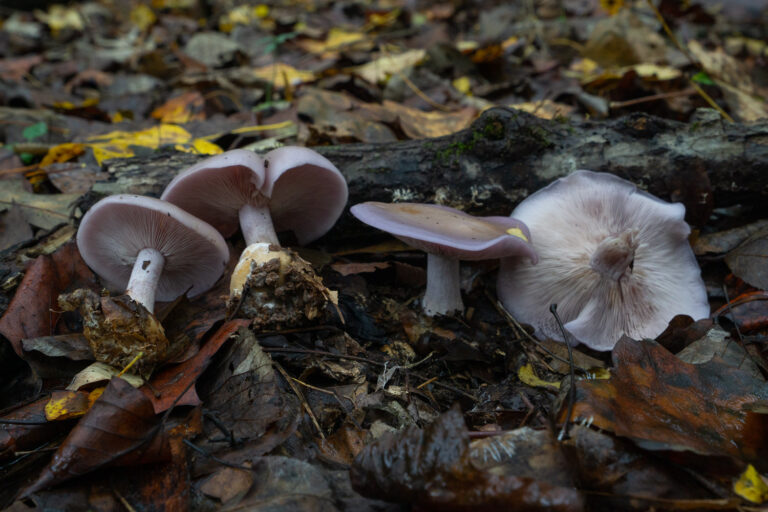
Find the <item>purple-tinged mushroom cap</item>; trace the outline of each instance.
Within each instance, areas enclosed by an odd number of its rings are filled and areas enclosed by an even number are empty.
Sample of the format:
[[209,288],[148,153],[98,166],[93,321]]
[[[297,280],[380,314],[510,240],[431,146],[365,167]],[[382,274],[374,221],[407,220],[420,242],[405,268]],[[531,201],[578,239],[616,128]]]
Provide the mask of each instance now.
[[267,168],[267,179],[263,190],[265,195],[269,197],[270,212],[277,231],[288,230],[293,231],[299,243],[303,245],[317,239],[328,231],[340,216],[347,202],[348,192],[346,181],[341,173],[329,160],[309,148],[294,146],[286,146],[268,152],[264,157]]
[[524,221],[536,235],[532,245],[540,257],[536,268],[518,258],[503,259],[499,275],[498,294],[506,308],[519,320],[534,326],[539,336],[562,340],[562,335],[548,308],[553,303],[558,304],[558,313],[574,340],[597,350],[611,350],[623,334],[633,338],[657,337],[676,314],[687,314],[695,320],[708,317],[710,312],[705,288],[698,265],[688,242],[690,228],[684,220],[684,205],[668,203],[636,188],[632,183],[612,175],[582,170],[560,179],[525,199],[512,213],[512,217]]
[[220,231],[225,237],[234,234],[240,225],[239,215],[243,205],[264,206],[269,198],[263,194],[262,189],[265,182],[265,172],[263,159],[251,151],[236,149],[208,158],[185,170],[175,177],[164,190],[161,199],[174,204],[208,223]]
[[117,195],[105,198],[94,205],[82,219],[77,235],[77,244],[84,261],[113,287],[122,289],[152,312],[155,299],[168,302],[186,292],[192,297],[210,288],[221,276],[229,259],[229,251],[221,234],[213,227],[176,206],[158,199],[131,195]]
[[534,265],[538,258],[530,243],[530,232],[524,223],[508,217],[474,217],[458,210],[446,206],[412,203],[392,203],[367,202],[353,206],[350,212],[360,220],[393,235],[410,245],[428,253],[427,272],[427,288],[423,303],[424,310],[428,315],[445,314],[456,310],[463,311],[459,283],[459,260],[482,260],[515,256],[528,259]]

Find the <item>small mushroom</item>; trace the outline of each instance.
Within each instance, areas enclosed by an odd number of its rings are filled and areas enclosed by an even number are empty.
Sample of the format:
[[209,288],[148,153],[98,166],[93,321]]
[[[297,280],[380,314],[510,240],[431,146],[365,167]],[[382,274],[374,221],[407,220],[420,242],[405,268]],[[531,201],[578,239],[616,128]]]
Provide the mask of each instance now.
[[87,289],[80,289],[58,297],[59,306],[66,311],[78,310],[83,318],[84,334],[97,361],[124,368],[139,354],[144,354],[133,369],[146,377],[159,364],[184,350],[184,339],[169,341],[160,322],[153,314],[155,300],[170,301],[185,293],[194,296],[206,291],[219,279],[229,261],[229,252],[225,241],[216,229],[172,204],[153,198],[129,195],[117,195],[98,201],[83,217],[77,235],[77,244],[83,260],[114,289],[127,291],[123,296],[100,296]]
[[77,235],[77,244],[84,261],[114,288],[124,289],[129,296],[142,305],[151,313],[154,309],[155,300],[170,301],[187,292],[192,297],[209,289],[221,277],[229,258],[229,252],[225,241],[216,229],[174,205],[158,199],[132,195],[115,195],[103,199],[90,208],[82,220]]
[[460,289],[459,260],[482,260],[516,256],[530,260],[531,264],[536,264],[537,256],[530,243],[530,233],[524,222],[507,217],[475,217],[447,206],[412,203],[395,203],[367,202],[352,206],[351,213],[361,221],[391,234],[408,244],[427,253],[427,287],[422,303],[422,308],[427,315],[446,314],[464,310]]
[[565,328],[574,338],[571,342],[580,342],[596,350],[611,350],[623,334],[636,339],[658,336],[676,314],[687,314],[695,320],[708,317],[710,312],[706,291],[697,262],[688,242],[690,228],[684,220],[685,207],[678,203],[668,203],[636,188],[632,183],[610,174],[581,170],[558,180],[528,197],[510,215],[526,223],[536,235],[533,245],[540,258],[536,268],[518,258],[502,259],[497,290],[502,303],[518,320],[533,325],[539,336],[562,340],[562,334],[548,308],[555,302]]
[[[289,309],[304,310],[304,317],[315,317],[321,303],[325,303],[329,290],[318,288],[320,281],[311,270],[311,266],[291,251],[281,248],[275,231],[292,231],[301,245],[311,242],[329,230],[341,214],[346,204],[348,191],[345,179],[332,163],[313,150],[301,147],[287,146],[270,151],[263,159],[250,151],[232,150],[205,160],[179,174],[167,187],[162,197],[215,226],[226,236],[233,235],[239,224],[247,245],[232,275],[230,283],[230,306],[239,307],[245,289],[250,286],[259,288],[258,300],[251,301],[254,311],[245,316],[265,316],[261,324],[274,323],[266,317],[279,318],[281,323],[292,316],[272,300],[264,298],[289,280],[294,299],[299,296],[298,288],[302,288],[310,304],[293,304]],[[276,288],[268,294],[264,286]],[[277,263],[272,265],[266,270],[269,262]],[[285,296],[284,289],[279,294]]]

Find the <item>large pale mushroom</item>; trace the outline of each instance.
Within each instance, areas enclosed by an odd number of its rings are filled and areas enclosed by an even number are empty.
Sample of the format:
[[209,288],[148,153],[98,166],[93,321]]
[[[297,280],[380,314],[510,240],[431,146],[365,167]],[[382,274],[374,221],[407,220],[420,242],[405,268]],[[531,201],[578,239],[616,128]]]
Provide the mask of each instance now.
[[671,204],[638,189],[635,185],[614,175],[581,170],[558,180],[528,197],[510,215],[527,224],[535,236],[533,245],[539,256],[539,263],[535,268],[521,258],[509,258],[502,260],[497,289],[502,303],[518,320],[532,325],[539,336],[562,340],[562,334],[548,309],[554,302],[572,342],[580,342],[596,350],[611,350],[622,334],[634,338],[654,338],[662,332],[675,315],[686,314],[695,320],[709,316],[710,310],[699,267],[688,242],[690,228],[684,220],[685,207],[681,204]]

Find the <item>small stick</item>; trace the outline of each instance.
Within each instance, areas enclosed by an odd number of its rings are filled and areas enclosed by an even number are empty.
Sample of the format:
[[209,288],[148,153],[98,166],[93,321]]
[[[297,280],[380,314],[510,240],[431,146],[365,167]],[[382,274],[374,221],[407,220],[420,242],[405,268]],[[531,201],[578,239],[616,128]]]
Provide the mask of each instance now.
[[568,350],[570,369],[570,377],[569,400],[568,410],[566,419],[558,438],[561,441],[569,438],[568,432],[575,402],[575,368],[571,346],[568,340],[568,337],[563,324],[557,312],[557,304],[550,304],[550,311],[553,315],[563,335],[563,339]]

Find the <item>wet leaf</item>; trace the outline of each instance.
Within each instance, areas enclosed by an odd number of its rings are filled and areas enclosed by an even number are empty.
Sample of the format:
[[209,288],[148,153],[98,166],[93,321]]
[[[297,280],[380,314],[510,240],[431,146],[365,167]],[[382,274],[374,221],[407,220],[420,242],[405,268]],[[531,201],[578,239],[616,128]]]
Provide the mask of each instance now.
[[156,108],[151,114],[152,117],[158,119],[163,123],[174,123],[181,124],[196,120],[201,120],[205,119],[205,114],[204,110],[205,104],[203,96],[197,91],[190,91],[180,95],[169,99],[162,105]]
[[452,510],[472,510],[481,507],[512,507],[516,510],[553,510],[574,511],[583,509],[583,500],[576,490],[525,477],[506,475],[501,476],[476,468],[471,462],[468,434],[461,415],[457,409],[452,409],[423,429],[411,426],[395,435],[385,434],[375,442],[365,447],[358,456],[351,470],[352,486],[361,494],[379,499],[418,504],[425,507],[448,507]]
[[768,290],[768,229],[763,229],[753,234],[736,248],[726,255],[725,260],[731,270],[735,275],[751,285],[763,290]]
[[285,393],[278,384],[276,372],[272,369],[272,359],[262,349],[252,332],[244,327],[240,327],[227,345],[217,357],[216,362],[210,369],[211,379],[205,383],[204,392],[206,407],[215,414],[219,421],[226,425],[234,437],[235,442],[257,441],[257,446],[262,446],[262,453],[266,453],[290,436],[296,427],[299,414],[299,405],[294,395]]
[[[762,433],[768,425],[768,416],[755,412],[747,411],[746,407],[758,401],[768,399],[768,384],[755,380],[749,372],[725,364],[717,357],[702,365],[694,365],[683,362],[654,341],[648,340],[637,341],[624,337],[617,344],[612,354],[614,367],[609,380],[579,380],[576,386],[576,402],[573,413],[573,421],[587,420],[597,427],[630,439],[645,449],[656,450],[687,451],[703,455],[729,457],[763,466],[768,455],[768,441]],[[565,403],[559,412],[561,421],[568,410]]]
[[250,322],[244,319],[237,319],[225,323],[203,344],[196,355],[180,364],[166,366],[155,374],[150,382],[150,386],[144,386],[140,389],[151,401],[156,413],[160,414],[175,405],[197,405],[201,403],[193,384],[207,367],[213,356],[230,337],[242,326],[247,326]]
[[4,250],[16,244],[32,238],[33,234],[31,227],[24,217],[22,209],[14,202],[11,207],[0,215],[0,251]]
[[102,395],[88,412],[78,423],[55,453],[53,459],[37,480],[24,491],[25,496],[35,492],[89,472],[108,464],[115,464],[131,460],[136,461],[167,460],[170,456],[167,446],[164,451],[158,444],[159,424],[151,403],[142,393],[120,378],[113,378]]
[[5,313],[0,320],[0,334],[4,335],[12,344],[17,354],[22,355],[21,339],[26,338],[36,338],[52,334],[60,315],[57,303],[58,295],[65,290],[80,287],[89,287],[95,291],[101,288],[95,276],[82,260],[73,241],[62,246],[51,256],[46,255],[38,256],[28,268],[22,281]]
[[50,398],[46,397],[17,408],[12,411],[2,415],[2,419],[21,420],[39,422],[39,424],[25,425],[1,424],[0,429],[0,463],[16,457],[16,453],[37,448],[49,442],[59,434],[66,432],[71,426],[72,422],[56,421],[47,421],[45,411]]
[[78,199],[79,194],[36,194],[25,190],[24,179],[4,179],[0,188],[0,206],[17,204],[27,222],[34,226],[45,229],[51,229],[61,224],[69,221],[73,203]]

